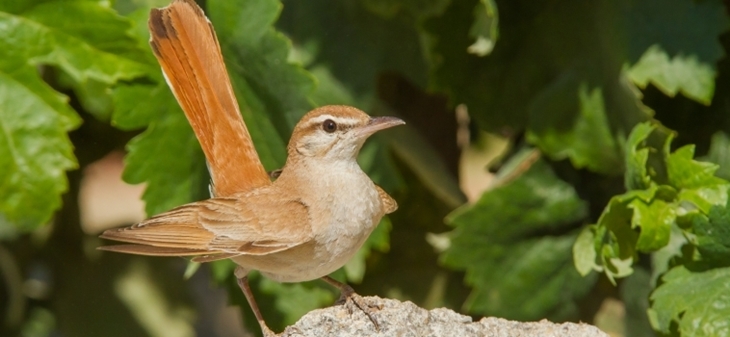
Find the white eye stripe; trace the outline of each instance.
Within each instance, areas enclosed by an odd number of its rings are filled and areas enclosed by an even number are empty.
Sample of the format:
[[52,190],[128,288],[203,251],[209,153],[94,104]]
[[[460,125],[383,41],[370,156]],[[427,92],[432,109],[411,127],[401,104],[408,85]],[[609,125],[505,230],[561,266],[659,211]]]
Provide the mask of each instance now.
[[308,121],[307,126],[317,125],[322,123],[326,120],[330,119],[339,125],[346,126],[353,126],[358,124],[359,120],[354,118],[350,118],[337,116],[327,115],[329,114],[323,114],[312,119]]

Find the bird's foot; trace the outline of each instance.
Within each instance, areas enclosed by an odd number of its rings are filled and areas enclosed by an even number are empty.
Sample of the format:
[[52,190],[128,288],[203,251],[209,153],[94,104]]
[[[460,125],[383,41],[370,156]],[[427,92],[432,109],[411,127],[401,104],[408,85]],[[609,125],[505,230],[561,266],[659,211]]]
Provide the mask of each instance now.
[[369,304],[363,297],[354,292],[353,288],[346,286],[341,289],[341,294],[339,298],[335,303],[339,305],[344,305],[347,309],[350,315],[352,314],[354,310],[353,306],[357,308],[365,314],[375,326],[377,332],[380,330],[380,326],[375,317],[375,310],[379,311],[383,308],[379,305]]

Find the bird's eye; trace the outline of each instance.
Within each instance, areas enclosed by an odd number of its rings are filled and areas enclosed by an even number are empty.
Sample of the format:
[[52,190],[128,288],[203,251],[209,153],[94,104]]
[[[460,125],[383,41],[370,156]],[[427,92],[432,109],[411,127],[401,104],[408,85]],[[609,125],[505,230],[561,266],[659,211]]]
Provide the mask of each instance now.
[[332,133],[336,131],[337,129],[337,123],[330,119],[328,119],[324,121],[322,125],[323,130],[328,133]]

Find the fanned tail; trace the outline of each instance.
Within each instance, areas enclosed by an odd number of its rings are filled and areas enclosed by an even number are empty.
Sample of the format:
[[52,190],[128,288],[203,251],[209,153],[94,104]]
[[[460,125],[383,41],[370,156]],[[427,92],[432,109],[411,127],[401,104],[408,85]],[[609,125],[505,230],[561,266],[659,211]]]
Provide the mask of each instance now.
[[223,60],[220,47],[213,27],[200,8],[191,0],[176,0],[170,5],[161,9],[151,9],[149,27],[151,34],[150,45],[161,66],[167,82],[185,113],[206,155],[214,185],[216,196],[229,196],[235,193],[245,191],[272,183],[262,165],[247,129],[242,119]]

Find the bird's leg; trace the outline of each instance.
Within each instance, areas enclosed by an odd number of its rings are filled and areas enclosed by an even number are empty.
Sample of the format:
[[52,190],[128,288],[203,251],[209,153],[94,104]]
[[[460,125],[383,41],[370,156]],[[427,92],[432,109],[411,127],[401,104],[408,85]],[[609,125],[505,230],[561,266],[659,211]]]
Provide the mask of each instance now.
[[273,331],[269,329],[264,320],[262,316],[252,293],[250,287],[248,283],[248,276],[246,275],[239,277],[239,268],[236,271],[237,282],[239,286],[246,298],[259,324],[263,334],[266,337],[275,337],[277,336]]
[[[380,331],[380,327],[374,316],[373,308],[374,306],[367,304],[361,296],[355,293],[354,289],[350,286],[344,283],[338,281],[328,276],[321,277],[321,279],[340,290],[340,296],[336,303],[345,305],[349,302],[353,304],[361,310],[371,321],[375,325],[376,331]],[[349,312],[352,312],[351,308]]]

